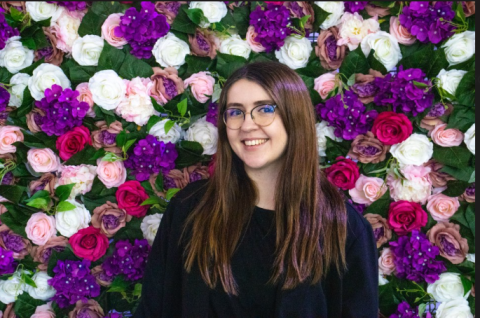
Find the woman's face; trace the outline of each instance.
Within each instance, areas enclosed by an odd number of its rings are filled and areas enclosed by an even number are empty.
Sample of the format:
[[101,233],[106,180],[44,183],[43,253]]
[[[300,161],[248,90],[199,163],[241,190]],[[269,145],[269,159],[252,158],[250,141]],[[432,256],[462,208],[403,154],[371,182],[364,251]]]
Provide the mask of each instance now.
[[[234,152],[244,162],[246,173],[277,173],[281,169],[281,165],[287,144],[288,137],[282,120],[277,112],[273,121],[270,125],[262,127],[254,123],[250,114],[253,108],[261,104],[267,104],[271,105],[275,104],[267,92],[259,85],[251,81],[241,79],[231,86],[227,95],[227,109],[232,108],[240,109],[246,113],[244,122],[237,131],[226,127],[228,141]],[[251,144],[253,140],[258,145],[247,145],[246,142]]]

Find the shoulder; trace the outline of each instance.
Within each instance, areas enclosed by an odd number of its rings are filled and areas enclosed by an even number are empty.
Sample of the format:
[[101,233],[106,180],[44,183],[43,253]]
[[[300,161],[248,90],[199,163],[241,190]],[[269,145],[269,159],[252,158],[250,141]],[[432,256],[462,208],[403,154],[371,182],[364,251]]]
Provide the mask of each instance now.
[[346,251],[348,252],[349,248],[358,240],[362,238],[364,235],[368,235],[372,230],[370,223],[347,201],[345,201],[346,208],[347,212],[347,240]]
[[181,190],[171,199],[165,212],[166,217],[172,220],[172,222],[179,221],[183,222],[200,201],[204,195],[208,184],[208,180],[199,180],[189,184]]

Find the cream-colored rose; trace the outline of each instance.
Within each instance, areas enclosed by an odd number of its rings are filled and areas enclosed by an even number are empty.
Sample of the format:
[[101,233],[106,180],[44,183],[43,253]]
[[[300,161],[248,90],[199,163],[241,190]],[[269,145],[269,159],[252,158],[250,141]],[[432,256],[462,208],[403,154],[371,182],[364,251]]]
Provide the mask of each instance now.
[[343,139],[335,136],[334,131],[335,131],[335,127],[331,126],[329,126],[328,122],[324,121],[321,122],[316,124],[317,146],[319,156],[324,157],[326,156],[327,142],[327,137],[328,137],[333,140],[338,142],[343,141]]
[[446,272],[448,273],[441,273],[439,279],[434,283],[428,285],[427,292],[432,295],[436,301],[441,302],[446,302],[452,300],[463,298],[468,298],[469,292],[464,296],[464,290],[460,274],[456,273]]
[[8,39],[4,48],[0,52],[0,67],[5,67],[9,72],[14,74],[27,67],[32,65],[34,57],[34,51],[24,47],[20,40],[20,36],[15,36]]
[[442,221],[447,221],[459,210],[460,204],[458,197],[450,197],[440,193],[438,193],[429,197],[427,207],[427,209],[430,213],[433,219],[439,222]]
[[22,105],[23,101],[23,97],[24,91],[28,84],[28,81],[30,77],[30,75],[23,73],[16,73],[10,80],[10,85],[12,85],[9,91],[10,93],[10,97],[9,104],[7,105],[14,107],[19,107]]
[[28,79],[28,87],[33,98],[38,101],[44,97],[44,93],[46,89],[51,88],[55,84],[60,86],[64,89],[67,88],[71,88],[71,83],[61,68],[55,65],[47,63],[43,63],[36,68],[33,72],[32,76]]
[[[444,70],[443,68],[437,76],[437,81],[438,87],[442,89],[448,93],[453,96],[455,96],[455,95],[457,88],[463,77],[467,72],[468,71],[458,70],[453,69],[448,71]],[[447,99],[449,99],[448,96]]]
[[187,131],[186,130],[185,140],[198,142],[202,145],[203,149],[203,154],[208,155],[212,155],[216,152],[217,148],[218,136],[218,129],[211,123],[206,121],[206,117],[202,117],[193,123]]
[[30,149],[27,153],[27,157],[28,163],[34,171],[41,173],[46,172],[52,172],[57,171],[60,167],[60,160],[56,154],[52,150],[48,148],[42,148],[44,149],[38,148],[40,149]]
[[149,215],[145,216],[141,223],[140,227],[143,233],[143,237],[147,240],[150,245],[152,245],[158,230],[163,214],[156,213],[158,214]]
[[62,212],[55,212],[56,224],[56,228],[60,233],[62,235],[66,237],[70,237],[81,229],[88,227],[91,220],[91,216],[89,212],[84,205],[74,200],[66,200],[75,206],[75,208],[71,210]]
[[368,177],[362,174],[356,182],[355,187],[349,191],[350,196],[354,202],[360,204],[364,204],[368,206],[383,196],[387,190],[387,187],[382,178]]
[[409,46],[410,45],[414,44],[416,41],[416,37],[412,35],[411,34],[408,30],[408,29],[401,25],[399,21],[399,18],[393,15],[390,19],[390,28],[389,30],[391,35],[397,39],[398,43]]
[[59,16],[54,23],[52,23],[50,28],[52,33],[56,36],[57,40],[56,47],[66,53],[71,53],[73,44],[79,37],[78,31],[83,17],[85,13],[81,11],[70,11],[63,7],[59,7]]
[[456,34],[449,39],[441,48],[445,48],[445,54],[448,61],[450,65],[454,65],[459,64],[468,60],[475,54],[475,31],[464,31],[466,32]]
[[93,101],[100,107],[107,110],[112,110],[116,108],[125,98],[126,92],[126,84],[123,79],[121,79],[115,71],[111,70],[103,70],[94,74],[94,77],[90,78],[88,87],[92,94]]
[[97,159],[97,168],[96,170],[99,180],[108,188],[118,187],[126,181],[127,173],[123,161],[119,160],[112,162],[108,161],[104,161],[101,159]]
[[48,280],[52,278],[44,271],[39,271],[32,276],[32,279],[37,287],[35,288],[29,285],[26,286],[26,290],[32,298],[41,300],[46,301],[53,297],[56,293],[56,291],[53,287],[48,284]]
[[58,179],[56,187],[60,185],[64,185],[73,183],[75,184],[71,192],[70,198],[73,199],[80,194],[85,194],[91,190],[96,174],[96,166],[83,164],[78,166],[62,166],[61,171],[61,177]]
[[17,271],[10,279],[4,280],[0,280],[0,302],[7,304],[13,303],[19,295],[23,294],[25,288],[25,284],[20,280],[20,275]]
[[244,57],[246,59],[248,59],[251,52],[251,49],[249,45],[245,40],[241,39],[239,35],[233,33],[233,35],[222,40],[220,47],[220,52],[226,54]]
[[390,248],[384,248],[378,260],[379,270],[383,275],[389,276],[393,274],[395,272],[396,268],[394,261],[395,259],[394,255],[391,250]]
[[436,318],[472,318],[474,317],[471,311],[469,304],[467,300],[462,298],[457,299],[441,303],[437,310]]
[[225,17],[228,11],[227,7],[225,3],[221,1],[191,1],[189,4],[189,9],[198,9],[202,10],[203,14],[207,21],[201,21],[200,27],[205,28],[209,27],[211,22],[212,23],[220,22],[224,16]]
[[265,51],[265,47],[254,39],[259,35],[255,32],[255,27],[253,26],[249,26],[247,31],[246,38],[246,42],[249,44],[252,51],[257,52],[263,52]]
[[27,236],[34,244],[39,245],[45,245],[48,240],[52,237],[56,235],[55,218],[46,214],[42,212],[39,212],[32,214],[27,223],[25,230]]
[[384,65],[387,71],[390,71],[395,68],[398,62],[402,59],[402,55],[399,44],[395,37],[388,33],[383,31],[379,31],[375,33],[367,35],[361,42],[361,48],[365,56],[369,56],[371,49],[375,50],[374,56],[378,61]]
[[163,67],[174,67],[177,69],[185,63],[185,57],[191,53],[190,49],[188,44],[174,35],[173,33],[169,32],[167,35],[158,39],[153,48],[152,53],[158,63]]
[[290,36],[285,39],[285,44],[277,51],[275,51],[275,55],[279,62],[285,64],[291,68],[296,69],[301,68],[306,66],[312,50],[312,43],[306,38],[302,38],[300,39],[294,36]]
[[73,42],[72,49],[72,56],[77,63],[82,66],[97,66],[102,51],[104,46],[104,40],[100,36],[94,35],[85,35],[84,37],[80,37]]
[[347,45],[350,51],[355,50],[361,42],[368,34],[375,33],[380,30],[380,26],[377,20],[373,18],[368,19],[364,20],[362,16],[357,13],[351,14],[353,13],[346,12],[343,16],[339,25],[339,34],[341,38],[337,43],[337,45]]
[[149,134],[155,136],[160,141],[166,142],[164,143],[170,142],[175,144],[178,141],[184,136],[184,132],[178,124],[176,122],[174,125],[168,132],[169,133],[165,133],[165,124],[170,120],[168,119],[163,119],[152,126],[149,132]]
[[329,72],[331,73],[326,73],[321,75],[314,80],[314,90],[318,92],[322,99],[326,99],[327,98],[329,93],[334,90],[335,86],[337,85],[337,81],[336,72]]
[[53,22],[58,16],[60,12],[59,8],[56,4],[52,3],[48,3],[44,1],[26,1],[25,6],[26,4],[26,9],[33,21],[41,21],[49,19],[47,18],[52,18],[51,22]]
[[420,166],[427,162],[433,155],[433,143],[429,141],[428,137],[421,134],[415,133],[401,143],[393,145],[390,150],[393,156],[398,160],[401,165],[413,165]]
[[124,15],[120,13],[113,13],[115,14],[110,14],[104,22],[101,28],[102,32],[102,37],[111,45],[117,48],[121,49],[129,42],[125,38],[117,37],[114,33],[115,28],[120,25],[121,17]]
[[406,177],[397,179],[394,175],[388,173],[387,180],[387,184],[390,189],[390,196],[396,201],[402,200],[420,203],[424,205],[432,193],[432,184],[429,175],[431,171],[430,167],[417,166],[413,165],[406,165],[401,168],[401,173]]
[[330,28],[339,24],[342,16],[343,16],[345,8],[343,1],[316,1],[313,3],[321,8],[325,11],[331,13],[320,26],[321,30],[326,30]]
[[23,142],[24,136],[21,131],[20,127],[14,126],[0,126],[0,154],[15,153],[16,151],[16,146],[12,145],[13,143],[18,142]]
[[465,134],[465,136],[464,141],[468,149],[475,155],[475,146],[476,142],[475,133],[475,122],[467,131]]

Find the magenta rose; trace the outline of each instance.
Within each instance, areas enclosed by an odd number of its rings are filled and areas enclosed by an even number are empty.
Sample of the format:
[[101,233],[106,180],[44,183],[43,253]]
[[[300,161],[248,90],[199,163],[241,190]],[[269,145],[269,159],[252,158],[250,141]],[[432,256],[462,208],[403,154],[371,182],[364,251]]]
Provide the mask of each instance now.
[[406,235],[413,230],[419,230],[427,224],[428,220],[428,216],[419,203],[412,202],[408,201],[398,201],[391,203],[388,215],[388,223],[391,229],[395,231],[399,235]]
[[357,165],[353,160],[347,159],[343,157],[336,157],[337,162],[325,170],[328,180],[335,185],[343,190],[349,190],[355,188],[355,185],[360,175],[359,169]]
[[83,126],[79,126],[61,136],[57,140],[56,145],[59,155],[62,160],[67,160],[80,151],[87,145],[92,145],[89,129]]
[[105,235],[101,233],[100,229],[95,228],[92,226],[88,227],[80,230],[69,238],[69,242],[75,255],[81,258],[83,258],[91,261],[95,261],[102,257],[106,252],[108,248],[109,244],[109,240]]
[[374,122],[372,129],[373,134],[382,142],[387,145],[392,145],[400,143],[407,139],[413,132],[413,127],[411,122],[406,115],[402,114],[398,114],[394,112],[387,111],[380,113]]
[[145,190],[138,181],[134,180],[126,182],[119,186],[118,190],[116,192],[116,197],[118,204],[118,208],[123,209],[130,215],[137,217],[144,217],[146,214],[150,206],[148,205],[141,206],[142,202],[149,198],[149,197]]

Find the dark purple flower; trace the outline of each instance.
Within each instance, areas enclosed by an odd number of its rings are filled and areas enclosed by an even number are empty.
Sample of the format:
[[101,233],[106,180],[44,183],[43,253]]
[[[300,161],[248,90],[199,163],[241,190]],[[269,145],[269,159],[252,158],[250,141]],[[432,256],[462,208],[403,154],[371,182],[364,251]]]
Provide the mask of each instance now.
[[80,10],[78,11],[85,10],[87,7],[87,2],[83,1],[46,1],[49,3],[55,3],[59,6],[65,7],[66,8],[70,11],[75,11]]
[[177,86],[174,81],[165,77],[163,79],[163,83],[165,90],[166,95],[171,99],[178,95]]
[[6,19],[3,13],[5,12],[0,12],[0,50],[2,50],[5,46],[8,39],[14,36],[16,36],[20,35],[19,31],[15,28],[11,27],[6,21]]
[[472,183],[465,191],[466,194],[470,197],[475,197],[475,183]]
[[0,248],[0,275],[13,273],[15,270],[17,265],[14,261],[13,256],[13,251],[9,250],[6,250],[1,247]]
[[1,183],[3,185],[12,185],[12,184],[14,180],[14,176],[12,172],[10,171],[3,176]]
[[445,114],[446,110],[445,106],[441,103],[438,103],[433,106],[432,107],[427,115],[429,117],[434,117],[432,118],[444,116],[443,115]]
[[0,86],[0,111],[4,111],[8,105],[10,98],[10,93],[2,86]]
[[146,239],[142,240],[136,240],[133,245],[127,240],[121,240],[116,243],[113,255],[106,259],[104,263],[102,263],[102,268],[107,276],[113,277],[118,275],[123,274],[127,281],[137,281],[143,277],[147,259],[150,251],[150,246]]
[[219,111],[218,104],[214,102],[212,102],[209,104],[208,111],[206,117],[206,121],[212,123],[213,125],[217,126],[218,116]]
[[280,49],[284,44],[285,38],[291,34],[291,30],[287,27],[290,22],[289,10],[281,5],[268,3],[266,8],[258,6],[250,13],[250,25],[254,26],[257,37],[254,39],[261,44],[266,50],[266,52],[271,52]]
[[399,304],[399,305],[396,313],[391,315],[390,318],[420,318],[418,314],[418,309],[414,309],[405,301]]
[[331,61],[336,61],[337,59],[337,41],[335,37],[336,36],[330,35],[325,41],[327,49],[328,56]]
[[108,146],[113,144],[116,142],[116,138],[117,134],[111,133],[106,130],[105,130],[101,132],[101,142]]
[[345,11],[348,12],[353,13],[358,12],[364,9],[368,3],[368,1],[346,1],[344,2],[345,6]]
[[14,233],[8,230],[0,232],[0,235],[2,239],[6,249],[12,251],[16,253],[21,253],[26,247],[25,243],[20,235]]

